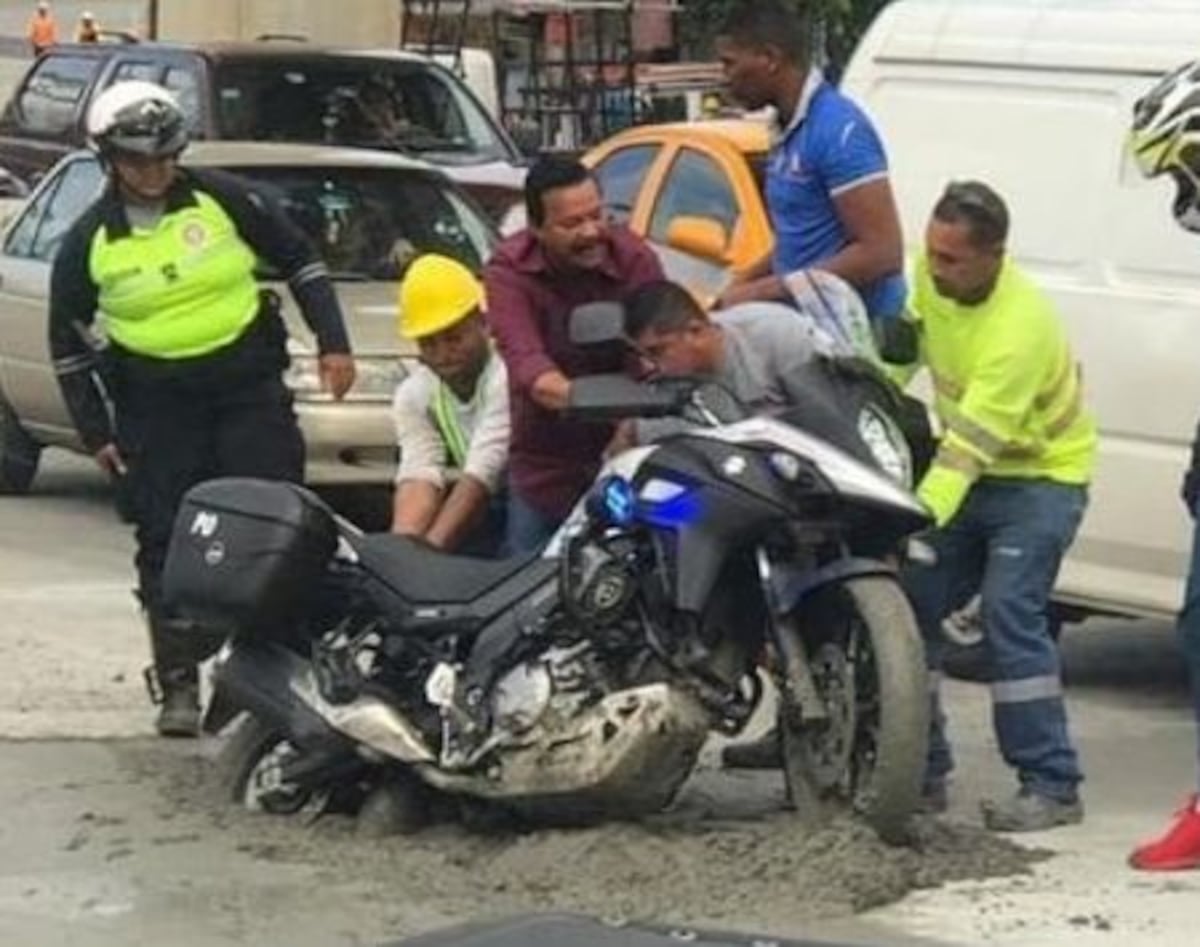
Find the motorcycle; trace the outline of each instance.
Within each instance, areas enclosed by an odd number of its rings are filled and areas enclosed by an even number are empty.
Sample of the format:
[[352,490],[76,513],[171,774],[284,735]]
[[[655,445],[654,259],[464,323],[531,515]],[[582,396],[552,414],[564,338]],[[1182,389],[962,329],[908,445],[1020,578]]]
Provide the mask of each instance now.
[[[282,813],[317,812],[338,803],[389,813],[396,829],[420,828],[432,800],[502,810],[552,824],[635,817],[667,807],[690,774],[710,733],[740,734],[763,697],[761,664],[777,686],[784,775],[793,808],[814,825],[836,810],[853,809],[887,841],[900,842],[919,801],[928,729],[928,688],[920,634],[897,577],[895,550],[929,521],[914,496],[879,468],[775,417],[745,417],[727,391],[700,380],[638,382],[620,375],[575,379],[569,409],[579,419],[676,418],[688,424],[672,437],[612,457],[549,545],[540,554],[490,561],[444,554],[408,537],[362,534],[297,485],[240,479],[213,480],[189,491],[177,520],[163,580],[168,604],[181,619],[225,633],[204,728],[214,733],[241,717],[222,754],[228,790],[250,808]],[[573,314],[572,335],[581,345],[618,337],[620,314],[593,306]]]

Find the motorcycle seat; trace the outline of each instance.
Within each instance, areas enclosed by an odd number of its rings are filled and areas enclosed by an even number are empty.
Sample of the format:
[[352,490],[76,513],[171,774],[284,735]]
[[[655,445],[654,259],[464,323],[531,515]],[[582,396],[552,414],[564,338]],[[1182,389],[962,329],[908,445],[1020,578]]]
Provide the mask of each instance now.
[[459,556],[443,552],[415,539],[388,534],[376,534],[354,539],[353,544],[363,568],[402,599],[414,606],[465,605],[475,601],[520,572],[538,557],[539,552],[496,560]]

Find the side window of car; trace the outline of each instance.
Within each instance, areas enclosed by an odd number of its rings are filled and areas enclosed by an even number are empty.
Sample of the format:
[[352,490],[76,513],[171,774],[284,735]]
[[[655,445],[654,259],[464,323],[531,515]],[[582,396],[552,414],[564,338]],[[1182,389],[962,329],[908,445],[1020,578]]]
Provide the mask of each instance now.
[[189,130],[196,136],[202,128],[200,80],[195,67],[184,65],[174,65],[167,69],[163,82],[164,86],[174,94],[188,121]]
[[646,144],[627,147],[614,151],[597,164],[594,170],[605,204],[612,218],[619,223],[627,223],[633,213],[644,179],[660,150],[660,145]]
[[56,136],[66,134],[73,129],[79,104],[102,61],[99,57],[63,56],[50,55],[43,59],[19,94],[16,103],[16,111],[22,128],[37,135]]
[[17,223],[9,233],[5,246],[5,253],[10,256],[28,258],[33,256],[33,248],[38,230],[46,214],[46,210],[62,182],[62,176],[56,176],[53,180],[49,181],[31,202],[26,205]]
[[48,261],[55,255],[66,233],[96,198],[104,184],[104,173],[98,161],[88,158],[74,161],[60,176],[60,183],[49,201],[33,241],[30,254],[33,258]]
[[730,236],[737,223],[740,212],[735,192],[727,176],[718,163],[708,156],[694,149],[683,148],[673,163],[664,181],[651,221],[649,239],[665,244],[671,222],[679,216],[697,216],[719,221]]

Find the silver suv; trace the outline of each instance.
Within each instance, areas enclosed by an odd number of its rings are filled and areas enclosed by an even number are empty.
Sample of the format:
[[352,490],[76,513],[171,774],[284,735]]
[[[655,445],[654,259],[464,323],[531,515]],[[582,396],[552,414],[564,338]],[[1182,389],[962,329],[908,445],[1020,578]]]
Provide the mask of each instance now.
[[[452,181],[435,168],[395,154],[359,149],[261,143],[199,142],[185,152],[184,164],[219,168],[241,174],[273,189],[293,219],[308,233],[331,269],[358,362],[358,380],[344,402],[334,402],[320,390],[314,344],[287,291],[280,288],[293,363],[287,375],[308,449],[307,479],[316,484],[386,484],[393,478],[396,453],[390,402],[411,352],[396,335],[396,284],[406,263],[422,252],[439,252],[456,257],[478,272],[498,239],[491,221]],[[50,362],[47,337],[49,279],[52,260],[65,233],[96,196],[106,179],[93,153],[77,152],[64,159],[50,172],[5,228],[0,255],[0,491],[6,494],[30,489],[42,449],[48,445],[82,451]]]

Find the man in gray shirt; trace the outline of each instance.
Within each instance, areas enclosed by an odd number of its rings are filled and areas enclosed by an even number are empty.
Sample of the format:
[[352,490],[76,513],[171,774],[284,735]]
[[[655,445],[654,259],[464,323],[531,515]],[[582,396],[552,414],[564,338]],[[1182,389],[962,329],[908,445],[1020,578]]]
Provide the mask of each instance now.
[[[911,483],[912,463],[906,442],[887,410],[863,404],[880,400],[865,397],[861,375],[839,367],[836,360],[819,357],[820,343],[814,338],[811,321],[793,308],[782,303],[752,302],[729,308],[710,317],[684,288],[668,281],[655,281],[636,290],[626,304],[625,333],[660,376],[693,376],[716,382],[728,390],[752,414],[774,414],[865,462],[877,466],[907,485]],[[643,443],[680,431],[679,421],[642,421],[637,424],[636,440]]]

